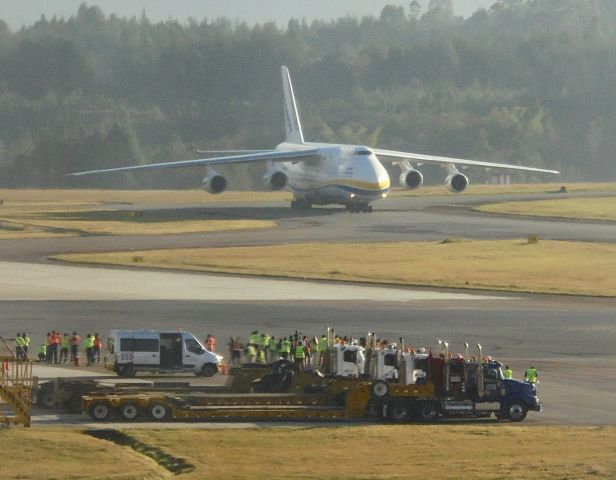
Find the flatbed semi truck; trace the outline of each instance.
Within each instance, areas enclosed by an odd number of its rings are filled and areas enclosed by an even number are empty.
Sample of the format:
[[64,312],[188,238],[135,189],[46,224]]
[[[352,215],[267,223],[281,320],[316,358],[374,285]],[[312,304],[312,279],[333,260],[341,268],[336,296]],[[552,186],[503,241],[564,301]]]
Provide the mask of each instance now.
[[[116,415],[125,420],[144,418],[156,421],[171,419],[180,420],[252,418],[269,419],[341,420],[345,419],[380,418],[396,422],[422,421],[431,422],[441,417],[488,417],[492,415],[515,422],[524,420],[528,411],[542,411],[534,386],[503,378],[500,364],[490,359],[475,361],[470,359],[410,353],[399,355],[399,378],[391,380],[366,376],[348,377],[331,374],[326,376],[317,371],[295,372],[287,383],[281,382],[291,370],[281,366],[270,368],[266,376],[274,376],[267,385],[278,385],[280,392],[254,393],[263,381],[262,377],[250,382],[252,393],[201,389],[170,391],[125,391],[95,393],[82,396],[82,408],[95,420],[104,421]],[[336,346],[333,351],[341,352],[345,346]],[[238,370],[257,371],[253,366]]]

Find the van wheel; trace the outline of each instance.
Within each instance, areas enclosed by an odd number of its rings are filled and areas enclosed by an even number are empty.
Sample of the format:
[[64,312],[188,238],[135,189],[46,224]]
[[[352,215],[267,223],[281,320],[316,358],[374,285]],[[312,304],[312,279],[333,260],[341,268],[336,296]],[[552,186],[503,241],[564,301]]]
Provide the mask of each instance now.
[[128,365],[118,365],[117,369],[117,373],[119,376],[126,377],[133,377],[136,375],[136,371],[132,366]]
[[88,412],[91,418],[97,421],[103,421],[109,418],[111,414],[111,407],[107,402],[103,401],[95,401],[90,407]]
[[218,369],[216,365],[211,363],[208,363],[204,364],[201,370],[201,375],[206,377],[210,377],[214,375],[214,374],[218,372]]
[[149,407],[148,412],[149,415],[153,420],[160,421],[167,419],[170,415],[170,409],[164,404],[156,402],[158,403],[154,403]]
[[120,408],[119,412],[122,418],[129,421],[135,420],[140,414],[140,410],[137,404],[130,402],[122,405]]

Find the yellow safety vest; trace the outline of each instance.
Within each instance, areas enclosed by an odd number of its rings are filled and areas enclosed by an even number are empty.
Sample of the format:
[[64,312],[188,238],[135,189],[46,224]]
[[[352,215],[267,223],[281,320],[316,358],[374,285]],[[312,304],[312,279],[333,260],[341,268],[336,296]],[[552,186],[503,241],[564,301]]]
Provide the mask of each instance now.
[[296,346],[295,353],[295,358],[301,359],[305,358],[305,354],[303,345],[299,344]]
[[511,379],[512,377],[512,370],[508,369],[504,371],[504,378],[507,379]]

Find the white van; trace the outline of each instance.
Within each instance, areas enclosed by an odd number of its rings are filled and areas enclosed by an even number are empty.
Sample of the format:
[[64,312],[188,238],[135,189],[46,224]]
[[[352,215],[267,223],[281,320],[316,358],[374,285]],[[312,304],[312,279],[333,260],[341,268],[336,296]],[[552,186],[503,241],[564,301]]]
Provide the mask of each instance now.
[[106,359],[106,366],[121,376],[134,376],[138,371],[161,373],[192,372],[196,375],[211,376],[218,372],[222,361],[223,357],[207,350],[194,335],[188,332],[175,331],[129,330],[111,330],[107,346],[109,355]]

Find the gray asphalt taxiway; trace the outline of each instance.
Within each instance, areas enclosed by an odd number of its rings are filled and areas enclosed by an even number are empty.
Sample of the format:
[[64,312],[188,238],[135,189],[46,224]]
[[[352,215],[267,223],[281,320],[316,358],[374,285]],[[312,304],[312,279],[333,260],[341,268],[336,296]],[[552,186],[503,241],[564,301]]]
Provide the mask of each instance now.
[[[462,349],[463,342],[482,343],[484,351],[512,366],[517,379],[532,362],[540,371],[539,393],[545,403],[545,413],[529,416],[528,423],[553,424],[616,425],[616,315],[616,299],[563,296],[489,293],[485,292],[348,284],[132,269],[68,266],[47,261],[47,256],[58,253],[140,249],[330,241],[381,241],[440,240],[450,237],[488,238],[518,238],[533,234],[543,238],[613,242],[616,238],[616,224],[481,214],[471,210],[471,205],[505,198],[484,196],[393,198],[376,204],[373,214],[349,214],[333,208],[317,208],[310,212],[291,212],[283,202],[259,205],[203,204],[184,207],[199,212],[203,218],[274,218],[280,228],[253,232],[151,236],[104,236],[0,241],[0,335],[11,336],[20,331],[29,331],[35,345],[42,341],[46,332],[51,330],[107,333],[112,328],[186,329],[202,337],[211,332],[219,338],[219,350],[226,351],[225,343],[230,335],[246,336],[254,329],[285,336],[297,330],[309,335],[320,334],[328,324],[344,335],[362,336],[369,330],[393,342],[402,336],[409,345],[434,347],[437,338],[448,340],[456,351]],[[164,210],[171,216],[178,216],[178,208],[166,209],[164,205],[137,206],[147,217],[149,210]]]

